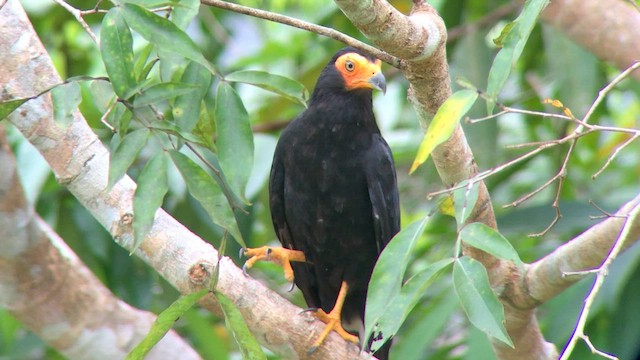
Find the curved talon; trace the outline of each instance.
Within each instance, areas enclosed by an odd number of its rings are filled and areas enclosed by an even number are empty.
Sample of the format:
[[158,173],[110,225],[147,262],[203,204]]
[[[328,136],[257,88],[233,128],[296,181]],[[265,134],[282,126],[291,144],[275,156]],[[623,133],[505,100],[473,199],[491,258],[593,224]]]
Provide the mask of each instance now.
[[257,261],[264,260],[271,261],[282,266],[284,271],[285,279],[290,282],[293,282],[294,274],[291,264],[292,261],[301,262],[307,262],[303,252],[298,250],[294,250],[277,247],[264,246],[259,248],[250,248],[244,249],[244,255],[248,257],[243,268],[245,272],[254,265]]
[[248,277],[249,275],[247,271],[247,264],[245,263],[242,267],[243,274]]
[[246,250],[245,248],[240,248],[239,251],[239,255],[238,255],[240,259],[244,257]]
[[295,286],[295,282],[291,282],[291,285],[289,289],[288,288],[288,292],[292,292],[294,290]]
[[307,312],[316,312],[320,309],[318,308],[308,308],[304,309],[298,314],[301,315]]

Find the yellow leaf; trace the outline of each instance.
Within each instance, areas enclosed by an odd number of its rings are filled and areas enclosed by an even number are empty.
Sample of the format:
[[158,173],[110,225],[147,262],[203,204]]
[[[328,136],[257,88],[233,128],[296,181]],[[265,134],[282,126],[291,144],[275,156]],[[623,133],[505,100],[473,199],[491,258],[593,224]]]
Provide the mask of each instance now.
[[426,161],[434,148],[448,139],[452,134],[460,120],[468,111],[478,97],[477,91],[465,89],[458,91],[450,96],[440,107],[430,124],[426,133],[419,147],[418,152],[409,172],[411,174],[422,164]]
[[438,208],[441,213],[448,216],[455,217],[455,209],[453,197],[450,193],[449,195],[442,199],[442,201],[438,204]]

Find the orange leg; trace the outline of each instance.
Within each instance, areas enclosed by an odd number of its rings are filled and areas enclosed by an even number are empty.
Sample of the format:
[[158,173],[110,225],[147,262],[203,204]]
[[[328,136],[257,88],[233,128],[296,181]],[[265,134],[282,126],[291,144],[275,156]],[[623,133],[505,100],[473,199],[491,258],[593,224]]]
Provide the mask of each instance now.
[[302,262],[306,261],[305,255],[302,251],[286,249],[287,248],[263,246],[258,248],[249,248],[244,250],[244,255],[248,257],[248,259],[243,266],[243,270],[250,268],[258,261],[262,260],[271,261],[283,267],[285,279],[290,282],[292,282],[294,278],[293,270],[290,263],[291,261]]
[[325,323],[326,325],[323,331],[318,337],[308,352],[310,354],[314,352],[323,342],[331,331],[335,331],[346,340],[358,344],[360,339],[356,336],[347,332],[342,326],[341,321],[341,315],[342,309],[348,290],[348,284],[344,281],[343,281],[335,304],[332,310],[327,314],[322,309],[318,309],[315,315],[319,319]]

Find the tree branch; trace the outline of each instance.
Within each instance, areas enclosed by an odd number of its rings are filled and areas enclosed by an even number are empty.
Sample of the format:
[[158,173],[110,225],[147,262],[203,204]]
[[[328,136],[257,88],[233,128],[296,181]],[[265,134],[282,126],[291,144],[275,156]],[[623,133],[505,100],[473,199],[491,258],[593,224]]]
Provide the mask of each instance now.
[[[571,39],[601,59],[612,63],[620,69],[625,69],[640,58],[640,38],[637,34],[640,27],[640,13],[631,3],[620,0],[555,0],[550,2],[541,15],[542,20],[557,28]],[[633,73],[634,78],[640,80],[640,72]]]
[[[156,317],[151,313],[136,309],[115,297],[91,272],[64,242],[35,212],[27,202],[16,172],[16,164],[4,133],[4,127],[0,126],[0,182],[0,255],[0,307],[6,309],[19,321],[66,357],[76,359],[123,359],[131,349],[145,337]],[[200,359],[199,355],[174,331],[170,331],[149,354],[149,359]]]
[[[300,314],[301,310],[257,281],[248,277],[226,256],[217,264],[218,252],[163,211],[159,210],[156,215],[155,222],[149,234],[135,253],[182,293],[189,293],[202,288],[207,283],[215,265],[219,265],[217,289],[232,300],[240,310],[251,331],[263,345],[284,358],[303,358],[316,336],[324,329],[324,323]],[[131,250],[133,235],[131,226],[133,195],[136,185],[129,177],[125,177],[107,192],[109,153],[77,111],[74,115],[74,120],[66,130],[54,124],[52,104],[47,94],[26,103],[10,115],[9,119],[40,152],[49,164],[61,184],[65,185],[78,200],[110,233],[119,245]],[[27,97],[61,82],[46,52],[17,0],[9,0],[0,13],[0,62],[4,68],[0,75],[0,84],[4,84],[2,99]],[[371,359],[370,355],[361,353],[357,346],[345,341],[337,334],[332,333],[314,354],[315,359]],[[212,296],[206,296],[200,304],[211,311],[219,310]]]
[[624,238],[623,250],[640,240],[640,220],[637,216],[627,219],[628,214],[640,205],[640,194],[623,206],[612,216],[587,230],[580,235],[555,250],[550,254],[532,264],[528,269],[523,279],[524,287],[528,289],[530,299],[517,305],[527,307],[533,307],[545,302],[586,276],[578,272],[599,267],[610,252],[624,225],[628,222],[629,234]]

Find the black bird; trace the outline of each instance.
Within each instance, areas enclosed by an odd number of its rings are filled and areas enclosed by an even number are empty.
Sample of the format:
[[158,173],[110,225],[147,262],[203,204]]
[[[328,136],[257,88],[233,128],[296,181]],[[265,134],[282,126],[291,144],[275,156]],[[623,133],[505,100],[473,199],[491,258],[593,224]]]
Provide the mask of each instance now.
[[[251,267],[257,260],[266,259],[282,264],[285,269],[285,277],[300,288],[308,305],[327,326],[312,346],[310,352],[318,347],[332,329],[347,339],[357,344],[359,334],[361,346],[369,349],[369,344],[363,344],[363,325],[367,288],[375,262],[383,249],[400,228],[400,214],[396,175],[391,152],[388,145],[381,135],[372,109],[372,89],[387,90],[380,61],[354,48],[348,47],[336,53],[320,74],[306,110],[287,126],[281,135],[275,151],[269,185],[271,214],[276,234],[284,248],[265,247],[245,250],[245,254],[251,257],[244,266]],[[387,360],[389,348],[388,343],[375,353],[378,358]]]

